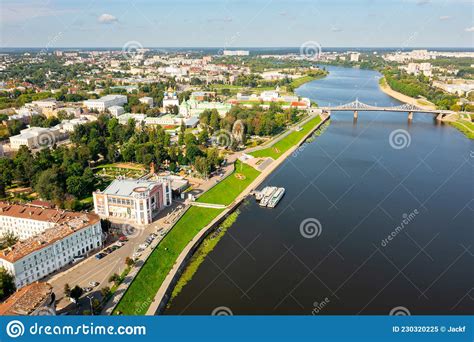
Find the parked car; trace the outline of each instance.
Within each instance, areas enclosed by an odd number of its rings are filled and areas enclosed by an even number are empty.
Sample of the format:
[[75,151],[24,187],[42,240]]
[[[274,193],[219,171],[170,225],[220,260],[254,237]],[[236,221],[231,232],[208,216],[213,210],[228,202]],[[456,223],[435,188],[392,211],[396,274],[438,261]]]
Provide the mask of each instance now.
[[119,236],[119,241],[124,242],[128,241],[128,238],[125,236],[121,236],[120,238]]
[[84,259],[84,256],[80,255],[76,256],[74,256],[73,258],[74,260],[72,261],[77,262]]
[[93,291],[92,290],[92,288],[90,287],[87,287],[83,288],[83,290],[85,293]]
[[91,281],[90,283],[89,281],[89,286],[93,288],[99,285],[100,283],[96,281]]
[[106,256],[106,254],[101,252],[101,253],[96,254],[95,257],[95,258],[100,260],[101,259]]
[[139,251],[138,251],[133,254],[133,258],[139,258],[141,256],[141,252]]
[[149,244],[148,243],[144,243],[139,245],[139,249],[143,250],[147,248]]

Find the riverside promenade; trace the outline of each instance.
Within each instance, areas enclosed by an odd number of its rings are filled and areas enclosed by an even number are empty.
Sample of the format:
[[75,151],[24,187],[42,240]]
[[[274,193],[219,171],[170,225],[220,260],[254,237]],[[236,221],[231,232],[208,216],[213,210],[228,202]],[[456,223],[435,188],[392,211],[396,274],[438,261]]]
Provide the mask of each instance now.
[[[229,206],[195,236],[182,251],[157,292],[145,315],[155,315],[164,309],[170,298],[174,286],[178,280],[188,261],[199,245],[214,227],[225,219],[229,214],[233,212],[244,199],[254,190],[278,167],[310,136],[324,123],[330,118],[330,114],[320,114],[321,121],[306,134],[300,141],[285,152],[264,169],[250,185],[241,193],[237,197]],[[310,117],[314,118],[316,115]]]

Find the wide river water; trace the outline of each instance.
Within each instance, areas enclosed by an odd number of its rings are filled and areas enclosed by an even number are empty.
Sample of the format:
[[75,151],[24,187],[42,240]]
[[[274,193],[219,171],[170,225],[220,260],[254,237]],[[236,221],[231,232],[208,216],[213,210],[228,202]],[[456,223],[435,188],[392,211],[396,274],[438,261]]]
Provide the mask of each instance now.
[[[359,112],[358,122],[354,123],[352,112],[332,112],[330,127],[313,142],[305,145],[290,157],[268,178],[264,184],[286,187],[286,194],[275,209],[260,208],[252,197],[240,207],[241,214],[216,247],[206,258],[193,278],[173,301],[166,314],[210,314],[216,311],[238,315],[249,314],[384,314],[409,312],[413,314],[472,314],[474,306],[474,225],[473,176],[474,144],[451,126],[437,124],[431,114],[415,114],[412,122],[408,124],[407,113],[387,112]],[[387,106],[401,104],[382,92],[378,86],[380,75],[373,71],[328,66],[330,73],[327,78],[307,83],[297,90],[298,95],[308,97],[323,106],[342,104],[358,99],[368,104]]]

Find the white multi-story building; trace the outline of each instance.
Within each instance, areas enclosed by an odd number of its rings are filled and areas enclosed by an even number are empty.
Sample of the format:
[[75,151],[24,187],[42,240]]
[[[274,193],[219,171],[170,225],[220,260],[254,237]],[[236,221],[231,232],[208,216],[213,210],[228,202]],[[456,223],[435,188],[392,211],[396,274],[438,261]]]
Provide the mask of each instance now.
[[75,257],[82,256],[102,245],[102,231],[99,217],[94,214],[78,213],[32,206],[1,203],[0,208],[0,216],[4,232],[9,231],[21,238],[15,245],[0,251],[0,266],[4,268],[14,276],[16,287],[19,288],[31,283],[37,281],[69,264]]
[[432,67],[431,63],[427,63],[426,62],[422,63],[410,63],[405,67],[400,67],[407,71],[407,73],[412,74],[416,76],[420,74],[422,72],[424,76],[431,77],[432,75]]
[[187,127],[196,127],[200,119],[196,117],[184,118],[183,116],[177,115],[166,114],[158,117],[148,117],[144,120],[146,125],[175,126],[179,126],[183,124]]
[[138,126],[142,124],[141,123],[145,121],[146,117],[147,117],[146,114],[134,113],[126,113],[117,117],[118,120],[120,124],[125,125],[129,122],[130,118],[134,120],[136,125]]
[[100,112],[103,112],[110,107],[115,106],[120,106],[127,103],[127,96],[125,95],[107,95],[97,99],[93,99],[84,101],[84,106],[91,110],[96,110]]
[[9,138],[10,142],[10,146],[12,150],[18,150],[22,145],[26,146],[30,149],[36,148],[47,147],[51,146],[59,140],[61,135],[60,131],[58,127],[45,128],[41,127],[29,127],[31,128],[24,129],[20,131],[20,134],[13,136]]
[[85,124],[89,122],[89,120],[85,117],[79,117],[81,118],[76,118],[68,120],[64,120],[57,126],[64,132],[73,132],[74,130],[77,126]]
[[247,50],[224,50],[223,53],[224,56],[247,56],[249,55],[249,51]]
[[31,103],[32,106],[36,106],[44,110],[44,109],[53,110],[59,107],[60,106],[60,102],[53,98],[49,98],[41,100],[33,101]]
[[150,108],[154,106],[154,101],[152,97],[143,97],[139,98],[140,103],[148,105]]
[[350,61],[353,62],[358,62],[360,57],[360,53],[356,52],[354,52],[350,54]]
[[116,179],[103,191],[97,191],[93,193],[94,207],[95,213],[103,218],[114,219],[121,221],[129,221],[139,224],[149,224],[164,207],[172,204],[172,193],[171,186],[169,181],[152,181],[128,179]]
[[125,112],[124,108],[121,106],[112,106],[107,109],[112,116],[117,117],[121,115]]

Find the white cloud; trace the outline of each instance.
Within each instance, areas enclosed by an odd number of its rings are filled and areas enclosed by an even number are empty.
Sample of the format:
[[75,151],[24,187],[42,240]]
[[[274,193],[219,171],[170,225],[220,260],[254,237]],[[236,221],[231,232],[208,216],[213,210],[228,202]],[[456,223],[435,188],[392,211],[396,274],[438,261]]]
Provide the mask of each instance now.
[[474,32],[474,26],[466,28],[465,27],[465,31],[468,32]]
[[100,23],[107,24],[118,22],[118,19],[114,16],[110,14],[104,13],[98,17],[98,20]]
[[440,15],[439,20],[442,20],[443,21],[452,19],[452,16],[445,15],[447,16],[441,16]]

